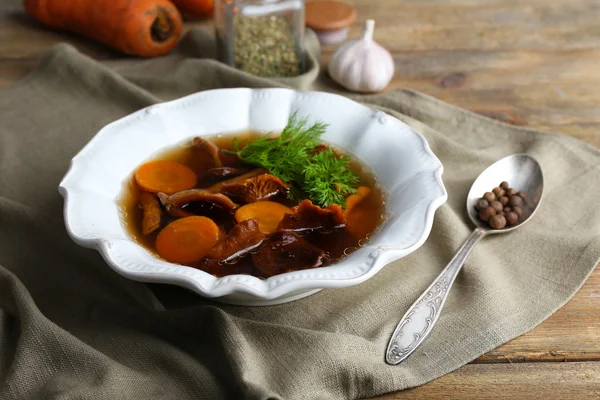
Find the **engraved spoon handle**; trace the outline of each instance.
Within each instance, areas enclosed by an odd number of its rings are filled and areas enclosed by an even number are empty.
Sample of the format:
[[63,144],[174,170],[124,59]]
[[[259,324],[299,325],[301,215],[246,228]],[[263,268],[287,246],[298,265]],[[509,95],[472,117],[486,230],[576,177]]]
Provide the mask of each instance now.
[[404,360],[422,343],[432,330],[440,314],[452,285],[469,254],[477,243],[486,233],[482,228],[476,228],[463,244],[450,262],[433,282],[412,306],[408,310],[396,327],[389,343],[386,353],[386,363],[393,365],[398,364]]

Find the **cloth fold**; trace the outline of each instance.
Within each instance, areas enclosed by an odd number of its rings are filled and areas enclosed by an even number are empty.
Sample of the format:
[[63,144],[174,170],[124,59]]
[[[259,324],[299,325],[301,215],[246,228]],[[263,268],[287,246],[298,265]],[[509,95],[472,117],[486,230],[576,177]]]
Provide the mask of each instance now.
[[[0,363],[0,398],[160,399],[237,398],[262,399],[340,399],[361,398],[420,385],[456,369],[501,344],[534,328],[569,300],[595,267],[600,255],[600,209],[594,206],[600,195],[600,151],[570,137],[511,126],[462,110],[420,93],[404,89],[367,97],[345,93],[318,68],[319,47],[313,33],[306,36],[310,70],[298,78],[260,79],[211,60],[215,47],[210,32],[199,29],[192,31],[173,55],[158,59],[96,62],[65,43],[54,47],[27,78],[0,91]],[[303,300],[277,306],[252,308],[217,304],[174,286],[145,284],[127,280],[111,270],[96,252],[81,248],[69,239],[62,220],[63,201],[56,189],[72,158],[104,125],[148,105],[203,90],[225,87],[273,87],[277,86],[342,93],[369,106],[390,113],[422,133],[445,167],[444,179],[449,195],[448,202],[438,210],[429,240],[416,252],[385,267],[371,279],[354,287],[324,290]],[[529,153],[541,163],[545,176],[544,200],[534,220],[512,233],[486,238],[474,250],[460,274],[437,325],[427,341],[403,364],[391,367],[383,362],[386,345],[397,321],[447,263],[472,229],[464,208],[466,194],[477,175],[497,159],[516,152]]]

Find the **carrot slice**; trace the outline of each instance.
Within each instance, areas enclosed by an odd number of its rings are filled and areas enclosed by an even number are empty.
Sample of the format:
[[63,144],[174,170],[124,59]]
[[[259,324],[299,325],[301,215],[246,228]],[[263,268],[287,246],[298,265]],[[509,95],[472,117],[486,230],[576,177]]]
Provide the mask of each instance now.
[[140,166],[135,173],[135,179],[138,185],[144,190],[155,193],[162,192],[169,194],[192,188],[196,184],[197,178],[195,173],[189,168],[183,164],[171,161],[161,160],[146,163]]
[[361,186],[357,189],[357,193],[350,196],[346,199],[346,209],[344,213],[346,220],[346,228],[358,238],[364,238],[368,233],[373,231],[379,222],[379,219],[373,219],[368,203],[364,201],[372,191],[370,188]]
[[343,214],[347,215],[353,207],[354,207],[367,197],[371,193],[371,189],[365,186],[361,186],[357,188],[357,192],[351,195],[346,198],[346,208]]
[[285,214],[292,214],[292,210],[289,208],[277,202],[263,201],[259,201],[242,206],[236,211],[234,217],[238,223],[247,220],[256,218],[257,219],[260,231],[266,234],[271,234],[275,232],[279,223],[283,218]]
[[346,227],[352,234],[358,238],[364,238],[370,232],[374,230],[378,222],[373,220],[369,218],[370,212],[369,210],[362,207],[356,207],[351,213],[347,215],[346,220]]
[[194,262],[202,259],[218,241],[221,234],[219,228],[211,219],[200,216],[193,216],[176,220],[172,222],[159,232],[156,241],[156,250],[161,257],[168,261],[182,264]]

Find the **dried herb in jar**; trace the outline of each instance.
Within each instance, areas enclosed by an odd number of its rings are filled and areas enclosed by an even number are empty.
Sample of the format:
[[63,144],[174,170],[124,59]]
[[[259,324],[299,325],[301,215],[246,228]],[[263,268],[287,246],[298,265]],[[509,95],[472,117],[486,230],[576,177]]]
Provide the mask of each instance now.
[[234,47],[234,63],[237,68],[254,75],[266,77],[284,77],[295,76],[300,73],[300,63],[292,30],[286,18],[275,16],[264,16],[248,17],[237,15],[234,19],[235,42]]

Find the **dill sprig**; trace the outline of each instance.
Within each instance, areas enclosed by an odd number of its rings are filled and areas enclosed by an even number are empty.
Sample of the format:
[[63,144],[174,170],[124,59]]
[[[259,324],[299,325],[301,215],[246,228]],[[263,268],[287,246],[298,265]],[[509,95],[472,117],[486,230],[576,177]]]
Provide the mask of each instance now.
[[311,157],[304,169],[304,180],[303,189],[314,203],[324,206],[334,204],[345,205],[345,198],[349,195],[356,192],[356,188],[359,183],[359,177],[352,172],[349,168],[350,158],[346,155],[338,157],[330,147]]
[[320,137],[325,131],[326,125],[322,123],[316,123],[309,127],[307,118],[298,120],[296,112],[288,120],[287,125],[279,136],[275,137],[271,134],[263,136],[246,143],[244,147],[240,149],[237,140],[234,140],[233,153],[245,162],[257,166],[264,168],[287,183],[297,183],[302,181],[302,172],[310,151],[320,143]]
[[315,204],[324,207],[334,204],[345,206],[345,196],[354,193],[360,179],[350,170],[349,157],[344,155],[339,157],[329,148],[315,154],[313,150],[321,143],[320,138],[328,126],[320,122],[309,125],[307,117],[300,120],[295,112],[290,117],[286,126],[279,136],[269,134],[245,143],[242,148],[235,138],[233,144],[233,151],[226,151],[226,153],[235,155],[245,162],[265,169],[285,182],[294,185],[289,196],[298,199],[304,194]]

